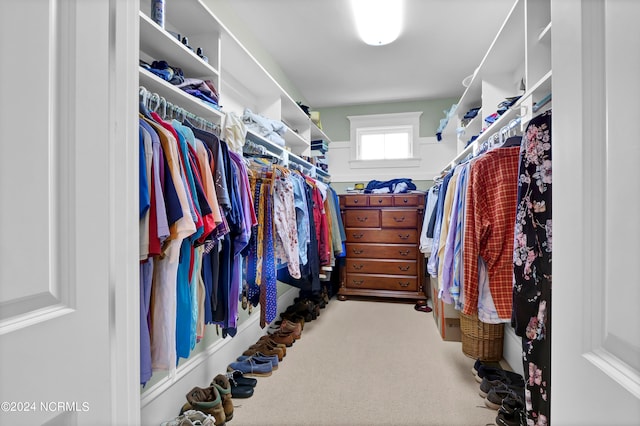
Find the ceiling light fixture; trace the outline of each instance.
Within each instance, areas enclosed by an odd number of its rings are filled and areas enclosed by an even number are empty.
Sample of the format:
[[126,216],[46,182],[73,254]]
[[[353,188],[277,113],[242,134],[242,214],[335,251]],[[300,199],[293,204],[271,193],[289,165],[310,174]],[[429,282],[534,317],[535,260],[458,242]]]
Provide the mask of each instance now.
[[351,0],[352,7],[355,18],[357,31],[362,40],[366,43],[373,46],[379,46],[388,44],[396,40],[400,33],[402,28],[404,7],[404,0]]

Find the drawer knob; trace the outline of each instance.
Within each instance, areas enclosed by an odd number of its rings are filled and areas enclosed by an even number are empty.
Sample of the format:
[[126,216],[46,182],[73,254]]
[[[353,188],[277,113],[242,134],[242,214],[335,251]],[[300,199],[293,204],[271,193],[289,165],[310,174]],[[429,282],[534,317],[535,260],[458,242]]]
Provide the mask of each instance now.
[[405,288],[409,286],[411,284],[408,282],[398,282],[399,286]]
[[357,220],[360,222],[364,222],[368,220],[368,217],[357,217]]
[[[352,280],[352,283],[356,285],[360,285],[364,283],[364,280]],[[407,284],[408,286],[408,283]]]
[[400,249],[399,254],[403,256],[408,256],[410,252],[410,250],[401,250]]
[[352,264],[353,268],[357,270],[361,270],[362,269],[364,265],[362,264]]
[[404,203],[408,203],[408,199],[406,198],[404,198],[403,201]]
[[398,234],[399,238],[403,240],[407,240],[410,236],[409,234],[401,235],[403,234]]
[[378,199],[378,203],[382,203],[384,201],[382,199]]
[[361,249],[353,249],[353,253],[356,254],[361,254],[365,251]]
[[405,272],[409,270],[410,268],[410,266],[398,266],[398,267],[401,271],[405,271]]
[[398,223],[403,222],[405,221],[405,217],[403,216],[399,218],[398,218],[394,216],[394,221]]
[[356,233],[352,234],[353,238],[356,239],[360,239],[364,236],[363,235],[362,233],[358,234],[354,234]]
[[359,200],[357,199],[355,199],[353,200],[354,204],[357,204]]

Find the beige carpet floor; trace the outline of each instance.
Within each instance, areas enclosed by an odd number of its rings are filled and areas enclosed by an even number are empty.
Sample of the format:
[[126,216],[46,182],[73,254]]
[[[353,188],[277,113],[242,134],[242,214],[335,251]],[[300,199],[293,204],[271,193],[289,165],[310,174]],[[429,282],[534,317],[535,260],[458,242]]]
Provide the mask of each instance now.
[[304,425],[416,425],[477,426],[494,425],[496,411],[486,408],[471,371],[474,361],[462,354],[460,342],[444,342],[439,336],[432,314],[415,311],[412,304],[391,303],[353,300],[344,301],[332,300],[317,320],[306,324],[302,337],[290,348],[280,366],[270,377],[260,378],[253,397],[246,399],[234,399],[234,418],[230,423],[235,426]]

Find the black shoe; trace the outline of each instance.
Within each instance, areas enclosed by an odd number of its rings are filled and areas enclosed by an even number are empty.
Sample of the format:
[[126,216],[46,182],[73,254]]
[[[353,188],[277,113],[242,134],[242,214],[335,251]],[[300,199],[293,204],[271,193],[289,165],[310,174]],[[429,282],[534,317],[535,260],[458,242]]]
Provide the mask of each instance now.
[[254,392],[254,388],[250,386],[241,386],[237,385],[232,381],[230,381],[231,389],[231,397],[240,399],[244,398],[248,398],[252,396]]
[[511,387],[522,388],[525,386],[524,378],[516,373],[503,370],[488,374],[486,374],[483,378],[479,388],[479,395],[484,398],[485,398],[492,388],[503,384]]
[[506,398],[507,399],[514,404],[520,404],[524,398],[524,387],[512,387],[502,384],[492,388],[488,393],[485,399],[485,405],[490,408],[497,410],[501,408]]
[[504,399],[501,406],[498,411],[498,414],[496,418],[496,424],[499,426],[527,426],[527,419],[525,407],[522,399],[516,395],[517,397],[509,396]]
[[232,385],[241,386],[255,387],[257,384],[257,379],[248,377],[245,377],[241,371],[236,370],[232,371],[226,373],[226,375]]
[[489,376],[489,380],[496,380],[505,377],[505,376],[515,382],[522,378],[519,374],[503,369],[498,366],[497,367],[484,364],[480,364],[477,369],[477,374],[476,372],[475,379],[480,384],[485,376]]

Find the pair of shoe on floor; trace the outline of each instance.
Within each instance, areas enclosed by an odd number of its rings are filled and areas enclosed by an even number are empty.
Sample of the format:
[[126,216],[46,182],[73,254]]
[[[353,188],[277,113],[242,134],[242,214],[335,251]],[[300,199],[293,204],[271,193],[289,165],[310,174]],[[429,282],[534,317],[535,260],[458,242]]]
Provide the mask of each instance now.
[[212,381],[209,386],[205,388],[195,387],[187,393],[186,397],[187,401],[182,407],[180,411],[180,415],[174,420],[170,422],[165,422],[165,426],[185,426],[190,424],[189,422],[194,425],[221,426],[232,419],[234,410],[232,400],[231,389],[231,385],[227,376],[223,374],[218,374]]
[[172,420],[161,423],[161,426],[215,426],[215,419],[212,415],[206,414],[200,411],[194,410],[187,410]]
[[425,312],[427,313],[432,312],[432,308],[428,306],[428,305],[427,301],[418,301],[414,306],[414,308],[416,311]]
[[238,357],[236,362],[232,362],[227,369],[229,371],[238,371],[247,376],[266,377],[271,375],[273,371],[278,369],[279,359],[278,354],[268,355],[259,351],[257,351],[250,354]]
[[238,357],[237,361],[229,364],[227,371],[238,371],[247,376],[256,376],[261,377],[270,376],[273,370],[276,370],[283,359],[286,355],[286,348],[292,346],[294,341],[301,337],[302,327],[302,323],[296,322],[284,319],[277,330],[271,334],[264,335],[253,345],[243,352],[242,356]]
[[324,288],[323,292],[318,294],[312,294],[294,298],[294,304],[287,307],[281,315],[283,319],[289,316],[294,315],[301,318],[307,322],[311,322],[319,317],[321,309],[324,309],[329,302],[329,296]]
[[276,323],[277,328],[268,335],[270,339],[279,344],[283,344],[287,347],[291,347],[296,340],[300,339],[304,325],[305,320],[301,317],[296,317],[292,316],[284,319]]
[[491,364],[486,364],[479,360],[474,365],[472,372],[474,372],[476,380],[480,382],[479,395],[484,398],[485,406],[499,411],[496,420],[496,424],[503,426],[512,426],[527,425],[526,418],[526,412],[524,403],[525,393],[525,385],[524,378],[518,374],[495,366]]

